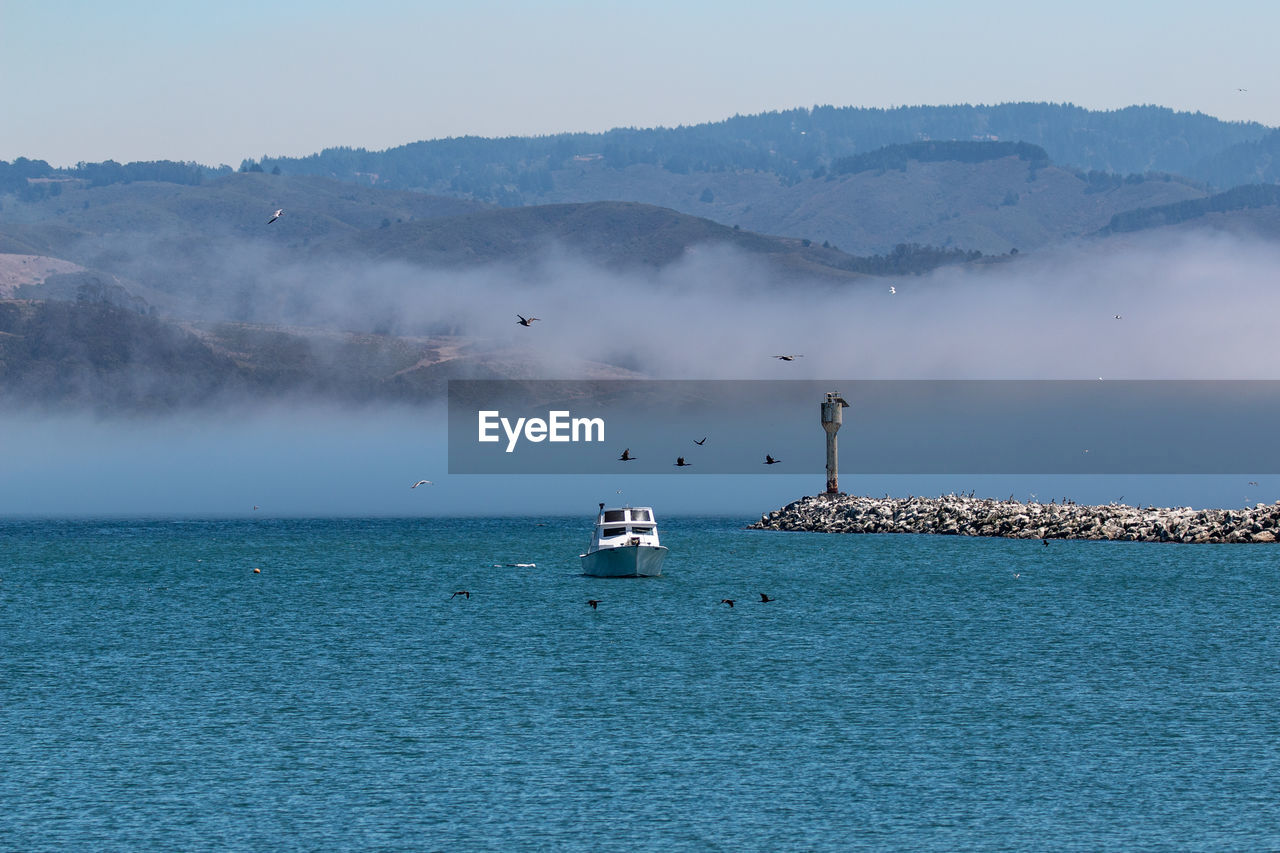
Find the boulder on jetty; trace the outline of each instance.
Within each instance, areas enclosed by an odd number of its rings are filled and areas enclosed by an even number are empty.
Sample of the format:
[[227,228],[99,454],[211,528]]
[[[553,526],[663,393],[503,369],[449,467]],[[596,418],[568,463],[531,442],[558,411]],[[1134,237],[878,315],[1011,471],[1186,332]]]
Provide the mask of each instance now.
[[1242,509],[1143,508],[1114,503],[1100,506],[1079,505],[1071,502],[1047,504],[956,495],[936,497],[876,498],[840,494],[803,497],[781,509],[765,514],[751,529],[838,533],[905,533],[1038,539],[1073,539],[1190,543],[1274,543],[1280,535],[1280,501]]

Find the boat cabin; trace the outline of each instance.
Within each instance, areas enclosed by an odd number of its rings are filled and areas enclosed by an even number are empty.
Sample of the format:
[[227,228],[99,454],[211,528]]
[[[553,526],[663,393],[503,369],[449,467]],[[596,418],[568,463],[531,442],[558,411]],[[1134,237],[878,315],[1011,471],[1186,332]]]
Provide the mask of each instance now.
[[659,546],[658,532],[652,509],[648,507],[605,508],[602,504],[595,527],[590,550],[640,545],[651,546]]

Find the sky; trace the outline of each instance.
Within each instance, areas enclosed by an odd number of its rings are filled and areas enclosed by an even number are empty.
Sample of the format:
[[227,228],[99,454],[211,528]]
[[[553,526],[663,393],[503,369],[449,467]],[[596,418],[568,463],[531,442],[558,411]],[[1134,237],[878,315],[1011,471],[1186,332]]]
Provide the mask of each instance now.
[[1031,101],[1069,102],[1095,110],[1147,103],[1280,127],[1280,89],[1276,88],[1273,34],[1280,30],[1280,4],[1226,0],[1207,8],[1192,2],[1078,2],[1070,5],[996,1],[878,3],[799,0],[786,4],[751,2],[493,2],[447,3],[388,0],[185,3],[121,0],[109,4],[68,0],[0,0],[0,100],[4,105],[0,160],[28,157],[64,167],[80,162],[169,159],[236,166],[245,158],[306,155],[336,145],[379,150],[420,140],[468,135],[501,136],[695,124],[733,116],[816,105],[890,107],[899,105]]
[[[1280,5],[1227,0],[1207,9],[1189,2],[1075,3],[1069,7],[1021,2],[703,2],[434,3],[387,0],[188,3],[0,0],[0,161],[25,156],[65,167],[81,161],[170,159],[236,166],[245,158],[306,155],[335,145],[378,149],[447,136],[527,135],[702,123],[738,115],[816,105],[854,106],[1051,101],[1104,110],[1145,103],[1280,127],[1272,34],[1280,30]],[[1117,378],[1273,377],[1274,246],[1210,241],[1169,246],[1140,244],[1103,256],[1064,250],[1010,276],[988,275],[981,290],[946,273],[915,280],[888,304],[880,292],[850,295],[846,311],[728,299],[751,274],[733,257],[696,260],[663,283],[680,322],[668,331],[685,345],[637,350],[658,375],[703,378],[759,376],[703,359],[688,367],[692,341],[722,353],[756,317],[731,314],[711,327],[686,278],[717,304],[758,305],[778,331],[763,352],[792,351],[794,339],[844,340],[825,362],[810,352],[795,376]],[[614,495],[676,512],[760,513],[822,487],[821,475],[712,477],[451,477],[440,425],[419,413],[274,412],[202,422],[198,416],[152,422],[0,417],[0,443],[25,451],[0,457],[0,515],[121,513],[270,514],[408,514],[578,512]],[[1104,479],[866,477],[848,472],[851,492],[908,494],[973,489],[992,494],[1071,494],[1079,500],[1232,505],[1280,497],[1280,482],[1246,495],[1239,477]],[[580,270],[567,261],[549,271],[539,310],[567,319],[603,270]],[[419,305],[403,298],[410,281],[435,314],[457,291],[413,270],[366,270],[411,320]],[[621,347],[645,344],[610,332],[546,355],[609,358]],[[511,323],[484,328],[486,314],[470,319],[480,337],[510,334]],[[499,294],[516,285],[483,270],[485,290]],[[350,313],[352,306],[331,294],[314,309]],[[324,293],[324,271],[307,270],[299,278]],[[848,321],[872,298],[874,323]],[[431,490],[406,488],[422,476],[437,481]]]

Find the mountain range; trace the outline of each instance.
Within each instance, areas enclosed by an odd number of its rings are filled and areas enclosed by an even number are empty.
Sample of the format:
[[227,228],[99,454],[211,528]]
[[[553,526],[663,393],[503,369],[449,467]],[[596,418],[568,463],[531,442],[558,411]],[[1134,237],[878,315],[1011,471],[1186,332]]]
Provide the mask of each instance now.
[[[873,110],[818,108],[744,117],[693,127],[498,140],[456,139],[417,143],[378,153],[334,148],[306,158],[247,160],[238,171],[189,163],[82,164],[65,170],[28,158],[0,165],[0,393],[25,403],[88,405],[115,411],[183,407],[243,394],[302,394],[336,399],[421,401],[438,395],[448,377],[533,375],[521,357],[484,343],[447,311],[403,312],[386,284],[389,275],[451,277],[483,301],[486,275],[537,282],[566,257],[608,276],[663,275],[713,251],[750,259],[751,268],[780,288],[869,287],[883,277],[920,274],[942,265],[1009,264],[1065,243],[1105,245],[1115,234],[1208,227],[1272,240],[1280,238],[1280,202],[1273,162],[1280,138],[1267,127],[1148,107],[1096,113],[1068,105],[1010,104]],[[591,376],[632,375],[630,364],[583,361],[576,368]]]

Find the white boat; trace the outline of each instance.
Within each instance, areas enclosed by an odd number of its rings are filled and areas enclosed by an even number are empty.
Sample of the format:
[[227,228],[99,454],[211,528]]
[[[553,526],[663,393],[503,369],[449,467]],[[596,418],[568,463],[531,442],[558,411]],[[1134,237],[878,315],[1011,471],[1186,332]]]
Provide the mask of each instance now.
[[668,549],[660,544],[652,509],[648,507],[607,508],[601,503],[590,546],[585,554],[580,555],[585,575],[597,577],[655,577],[661,575],[662,564]]

